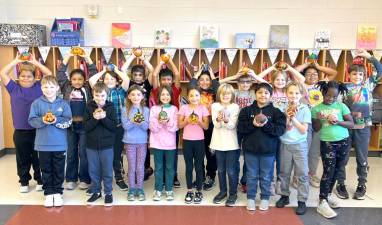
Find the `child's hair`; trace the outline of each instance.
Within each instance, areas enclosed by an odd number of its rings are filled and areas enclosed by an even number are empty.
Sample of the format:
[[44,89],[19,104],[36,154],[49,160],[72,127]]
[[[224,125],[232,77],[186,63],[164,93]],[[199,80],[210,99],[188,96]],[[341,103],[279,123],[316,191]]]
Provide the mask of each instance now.
[[174,75],[173,73],[170,69],[166,68],[165,69],[161,69],[159,73],[159,78],[166,76],[171,76],[173,79]]
[[173,98],[172,88],[166,85],[162,85],[164,86],[160,86],[158,92],[158,97],[157,95],[158,99],[157,98],[158,102],[158,103],[162,104],[164,103],[162,103],[160,98],[163,91],[163,90],[167,90],[170,96],[170,98],[171,98],[169,103],[172,104],[173,104],[173,100],[172,96]]
[[20,74],[24,71],[26,71],[31,72],[34,77],[35,77],[35,68],[32,64],[25,62],[23,63],[21,63],[19,68],[19,72]]
[[69,76],[70,80],[74,74],[78,74],[81,75],[85,80],[86,77],[85,72],[81,69],[74,69],[70,72]]
[[187,93],[188,96],[189,94],[192,90],[197,90],[195,91],[199,92],[199,95],[201,93],[201,89],[199,87],[195,86],[188,88]]
[[112,77],[116,79],[117,83],[117,86],[120,84],[121,80],[117,74],[113,71],[109,71],[105,72],[102,76],[102,80],[106,80],[105,79],[106,74],[108,74]]
[[276,70],[278,71],[273,71],[271,75],[271,83],[275,83],[274,82],[279,75],[283,75],[286,81],[287,81],[288,77],[287,73],[284,71],[280,71]]
[[41,86],[48,84],[52,84],[56,86],[60,86],[59,85],[56,78],[52,75],[47,75],[49,76],[44,76],[41,80]]
[[233,103],[234,101],[234,89],[232,85],[230,84],[226,84],[227,83],[220,85],[220,86],[217,91],[216,97],[216,101],[218,102],[222,102],[221,101],[220,95],[223,94],[230,94],[228,93],[232,94],[231,98],[230,103]]
[[340,94],[344,95],[346,94],[348,90],[347,91],[346,85],[340,82],[334,81],[328,81],[330,82],[324,81],[319,81],[317,85],[320,89],[323,95],[326,95],[329,89],[332,88],[337,89],[339,93]]
[[274,94],[273,93],[273,89],[271,85],[267,83],[263,82],[258,84],[257,84],[255,88],[255,93],[261,89],[262,88],[263,88],[269,91],[270,95]]
[[365,75],[366,75],[366,71],[364,65],[354,64],[353,64],[349,67],[348,71],[349,75],[351,72],[361,72]]
[[238,78],[238,82],[240,82],[242,80],[246,80],[250,79],[251,81],[252,77],[250,75],[246,74],[244,75],[243,75]]
[[207,75],[208,76],[210,80],[212,80],[210,74],[205,72],[206,73],[201,73],[199,77],[198,78],[198,82],[203,75]]
[[314,70],[318,73],[319,72],[317,68],[313,65],[311,65],[307,66],[302,72],[302,76],[303,74],[305,76],[307,71],[310,69],[313,69]]
[[298,82],[294,81],[290,82],[289,85],[288,83],[286,87],[286,91],[292,86],[293,86],[297,87],[300,92],[300,94],[303,94],[304,92],[304,88],[302,84]]
[[[127,96],[132,92],[133,91],[137,90],[141,92],[144,97],[144,92],[142,88],[142,87],[139,86],[134,84],[130,87],[129,88],[127,91]],[[127,113],[129,114],[133,104],[132,104],[131,100],[127,97],[126,99],[126,105]],[[143,97],[140,103],[141,112],[142,110],[143,112],[143,109],[146,103],[145,102],[145,98]]]
[[144,76],[145,74],[145,69],[143,65],[134,65],[131,69],[131,73],[133,73],[138,72],[143,74]]
[[92,89],[93,93],[102,93],[104,91],[108,94],[109,94],[109,90],[107,86],[107,85],[102,82],[97,82]]

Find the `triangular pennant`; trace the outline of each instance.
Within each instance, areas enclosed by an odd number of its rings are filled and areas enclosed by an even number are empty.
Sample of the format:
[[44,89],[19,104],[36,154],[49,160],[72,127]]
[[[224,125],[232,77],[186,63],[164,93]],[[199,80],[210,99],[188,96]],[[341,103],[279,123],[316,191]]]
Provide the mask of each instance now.
[[274,64],[280,50],[278,49],[268,49],[268,54],[270,58],[272,64]]
[[228,59],[230,63],[231,64],[232,64],[235,57],[237,53],[238,49],[225,49]]
[[45,63],[46,60],[49,53],[51,47],[45,46],[39,46],[38,48],[43,61]]
[[132,53],[132,48],[121,48],[123,55],[126,61],[128,58],[129,58]]
[[373,53],[374,57],[380,61],[382,57],[382,50],[373,50]]
[[336,49],[331,49],[330,52],[332,58],[335,64],[337,65],[339,58],[341,54],[342,50]]
[[62,58],[66,58],[70,53],[71,49],[71,47],[59,47],[59,50],[61,54]]
[[89,57],[92,52],[93,48],[94,47],[80,47],[85,51],[86,55],[89,55]]
[[317,57],[319,53],[319,49],[308,49],[309,56],[313,54],[315,54]]
[[298,49],[291,49],[287,50],[288,52],[288,54],[292,64],[294,64],[298,56],[300,50]]
[[113,52],[114,50],[114,48],[112,47],[103,47],[101,48],[104,56],[104,58],[107,64],[108,63],[109,63]]
[[216,51],[216,49],[205,49],[205,51],[207,58],[209,62],[207,63],[211,63]]
[[189,64],[191,64],[193,58],[195,54],[196,50],[195,48],[186,48],[188,49],[184,49],[185,55]]
[[18,51],[19,53],[28,52],[30,48],[29,46],[17,46]]
[[252,64],[253,63],[254,63],[255,60],[259,51],[259,49],[246,49],[247,52],[250,60]]
[[164,49],[167,54],[168,54],[173,58],[175,54],[177,49],[175,48],[166,48]]
[[353,58],[354,59],[355,58],[357,54],[357,50],[355,49],[351,49],[350,51]]
[[147,58],[149,60],[152,58],[154,50],[154,48],[142,48],[143,53],[146,59]]

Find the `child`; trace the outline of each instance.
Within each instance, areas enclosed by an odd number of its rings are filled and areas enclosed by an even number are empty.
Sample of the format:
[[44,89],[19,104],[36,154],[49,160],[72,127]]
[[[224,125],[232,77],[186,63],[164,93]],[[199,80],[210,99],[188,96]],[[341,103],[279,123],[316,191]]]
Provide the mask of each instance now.
[[84,125],[86,133],[86,149],[89,167],[89,173],[91,180],[92,195],[87,201],[88,206],[96,203],[96,201],[102,197],[101,190],[101,182],[103,182],[105,196],[104,201],[105,206],[112,206],[113,202],[112,190],[113,170],[113,163],[114,153],[113,146],[115,142],[116,132],[116,127],[118,122],[114,106],[111,102],[107,101],[108,91],[109,91],[107,87],[104,83],[98,83],[93,86],[93,100],[89,102],[85,110],[84,119]]
[[35,150],[39,152],[39,158],[42,175],[42,180],[45,198],[44,207],[50,207],[54,206],[59,207],[63,205],[63,197],[62,199],[63,190],[62,186],[64,181],[65,162],[65,158],[67,147],[67,128],[71,126],[72,118],[70,107],[66,101],[58,97],[59,86],[57,80],[52,76],[45,76],[41,81],[41,88],[43,95],[37,99],[32,103],[28,121],[30,125],[36,129]]
[[[84,71],[80,69],[75,69],[70,72],[69,79],[66,75],[67,66],[69,59],[74,55],[70,54],[64,58],[61,67],[59,68],[57,77],[63,97],[70,105],[73,118],[72,126],[68,130],[68,148],[67,155],[66,178],[66,189],[73,190],[76,186],[79,177],[79,188],[83,190],[87,189],[90,183],[90,179],[88,171],[88,164],[86,152],[86,135],[83,126],[83,117],[87,103],[92,97],[90,87],[87,83]],[[89,65],[90,74],[94,74],[98,72],[89,55],[85,55],[84,58]]]
[[[350,146],[353,144],[356,155],[358,182],[356,190],[352,199],[361,200],[365,199],[367,178],[368,172],[368,153],[370,137],[370,127],[372,124],[371,117],[373,101],[372,92],[382,74],[382,66],[378,60],[370,55],[366,50],[359,50],[359,56],[369,59],[377,70],[377,75],[371,76],[370,78],[366,78],[366,72],[363,63],[360,65],[354,64],[349,67],[350,83],[346,85],[348,90],[348,93],[343,102],[350,108],[354,121],[355,125],[353,129],[349,130],[350,134]],[[344,184],[346,179],[345,166],[347,163],[349,155],[347,155],[346,163],[340,169],[336,191],[339,198],[345,199],[349,198],[349,195]]]
[[155,188],[153,198],[154,201],[159,201],[161,198],[163,187],[164,173],[165,175],[165,183],[166,199],[171,202],[174,198],[173,189],[173,184],[175,171],[174,164],[177,146],[176,143],[177,119],[178,108],[171,104],[172,102],[172,98],[173,94],[171,88],[166,85],[160,87],[158,91],[158,100],[159,105],[153,106],[150,110],[150,146],[154,152],[155,174]]
[[124,181],[122,174],[123,168],[122,161],[123,163],[122,157],[123,143],[122,141],[124,130],[121,123],[121,112],[122,108],[124,108],[126,92],[129,86],[130,79],[122,72],[118,70],[115,65],[113,71],[106,71],[106,67],[100,72],[92,76],[89,80],[89,84],[93,87],[97,82],[101,78],[107,86],[109,90],[107,100],[112,103],[115,109],[117,117],[117,128],[115,136],[115,142],[113,146],[114,152],[113,166],[115,181],[120,190],[127,191],[128,187]]
[[288,100],[288,105],[285,113],[287,118],[287,131],[280,137],[281,141],[280,154],[280,171],[281,193],[281,198],[276,202],[276,207],[281,208],[289,204],[289,194],[290,196],[289,186],[292,170],[294,167],[294,175],[298,181],[297,192],[298,190],[298,206],[295,211],[297,215],[303,215],[306,211],[306,202],[308,198],[309,192],[308,167],[308,154],[307,133],[308,127],[311,122],[311,114],[308,106],[300,102],[301,99],[304,92],[304,89],[302,85],[296,82],[292,82],[287,85],[286,89]]
[[[41,86],[40,82],[35,80],[35,66],[40,69],[44,76],[53,74],[49,69],[38,62],[32,54],[30,61],[23,63],[19,58],[19,54],[17,54],[15,59],[7,65],[0,71],[1,81],[10,95],[10,99],[14,130],[13,139],[16,150],[17,173],[19,177],[19,181],[20,185],[19,190],[20,193],[25,193],[29,192],[29,182],[32,178],[29,172],[32,165],[34,173],[34,179],[37,183],[36,187],[36,191],[42,191],[42,180],[37,151],[34,151],[34,145],[36,130],[28,123],[28,119],[31,103],[42,95]],[[10,74],[11,70],[20,62],[20,71],[18,77],[18,82],[11,79]]]
[[218,88],[217,95],[217,102],[212,104],[211,108],[212,114],[212,119],[214,126],[210,147],[212,151],[214,151],[216,155],[218,171],[220,192],[213,198],[213,203],[220,204],[227,196],[227,185],[226,178],[228,174],[229,192],[229,196],[224,205],[231,207],[235,205],[237,198],[238,172],[237,165],[240,155],[239,145],[237,139],[237,133],[236,129],[238,116],[240,109],[238,105],[234,103],[234,90],[231,84],[223,84]]
[[129,183],[128,200],[133,202],[136,194],[139,201],[145,201],[145,195],[143,190],[144,168],[144,161],[146,156],[147,146],[147,132],[149,125],[149,109],[145,105],[144,93],[141,87],[136,85],[134,85],[129,88],[127,92],[126,107],[123,108],[121,113],[122,119],[122,125],[125,131],[122,140],[125,144],[126,154],[128,162],[128,181]]
[[240,135],[243,135],[242,147],[244,151],[245,157],[244,157],[247,168],[247,209],[253,211],[256,209],[255,202],[258,180],[260,180],[261,198],[260,210],[268,210],[269,204],[271,182],[272,180],[274,163],[276,152],[279,147],[279,137],[284,133],[286,125],[286,119],[284,114],[278,109],[273,106],[270,101],[272,93],[272,87],[267,83],[260,83],[255,87],[256,99],[253,104],[244,108],[240,111],[237,128]]
[[335,81],[331,81],[327,82],[319,82],[320,89],[323,95],[323,102],[312,109],[312,118],[313,128],[317,133],[320,129],[320,141],[321,157],[323,165],[323,173],[320,184],[320,193],[319,198],[320,200],[317,209],[318,213],[327,218],[332,218],[338,215],[332,208],[339,208],[338,204],[331,194],[333,188],[340,168],[346,164],[346,156],[350,148],[348,139],[349,135],[348,129],[352,128],[354,125],[349,108],[344,104],[340,102],[337,102],[337,98],[340,93],[343,94],[346,92],[346,87],[342,84],[340,84]]
[[[186,169],[186,182],[188,191],[185,197],[185,203],[189,204],[193,202],[196,204],[200,204],[203,198],[202,190],[203,176],[203,164],[205,151],[204,134],[203,130],[207,130],[209,123],[209,113],[206,107],[201,102],[201,91],[195,87],[189,89],[187,94],[189,103],[190,104],[181,106],[179,112],[178,123],[179,129],[184,128],[183,133],[183,151]],[[193,187],[192,177],[193,179],[193,169],[195,165],[196,179],[196,191],[195,196],[192,189]]]

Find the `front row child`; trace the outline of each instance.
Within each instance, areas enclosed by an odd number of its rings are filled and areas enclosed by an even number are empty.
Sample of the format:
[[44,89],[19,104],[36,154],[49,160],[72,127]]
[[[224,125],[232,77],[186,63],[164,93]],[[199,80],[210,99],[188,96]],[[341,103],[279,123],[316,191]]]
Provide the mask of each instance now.
[[163,189],[163,183],[165,183],[166,200],[170,201],[174,199],[173,187],[173,183],[175,171],[175,157],[177,153],[176,148],[177,148],[176,141],[176,133],[178,129],[177,123],[178,125],[177,117],[178,111],[177,107],[173,105],[172,97],[173,95],[172,90],[170,86],[165,85],[158,88],[158,98],[156,101],[160,104],[153,106],[150,110],[150,117],[149,122],[150,126],[150,146],[154,155],[155,171],[155,186],[153,200],[156,201],[160,201]]
[[59,89],[58,83],[54,76],[49,76],[42,77],[41,84],[41,88],[43,95],[37,99],[32,103],[28,121],[30,125],[36,129],[35,150],[39,152],[39,161],[42,174],[42,180],[45,199],[44,207],[50,207],[54,206],[58,207],[63,205],[63,197],[62,199],[63,190],[62,186],[64,181],[65,161],[67,147],[67,128],[70,127],[72,120],[72,116],[70,106],[61,98],[57,96]]
[[117,125],[117,118],[115,109],[112,103],[107,100],[108,93],[109,91],[107,87],[104,83],[98,83],[93,86],[93,100],[89,102],[86,108],[84,116],[84,122],[86,134],[86,151],[88,159],[89,171],[91,182],[90,192],[92,195],[87,201],[87,205],[93,205],[96,201],[102,197],[101,190],[101,182],[103,182],[105,198],[104,200],[105,206],[112,206],[113,202],[112,192],[113,172],[113,164],[114,152],[113,148],[115,140]]
[[318,203],[317,212],[326,218],[332,218],[337,216],[337,213],[332,209],[340,207],[331,194],[339,172],[340,168],[346,164],[346,156],[350,150],[349,141],[349,131],[354,125],[350,110],[345,104],[337,101],[338,94],[345,94],[347,90],[344,84],[333,81],[319,83],[321,91],[323,95],[323,102],[312,109],[312,114],[313,128],[316,132],[320,131],[320,141],[321,156],[323,167],[323,173],[320,184],[319,205]]
[[269,206],[269,199],[271,194],[270,190],[273,173],[274,162],[277,149],[279,146],[279,137],[286,131],[286,117],[279,109],[275,108],[270,101],[272,93],[272,87],[267,83],[260,83],[255,87],[256,99],[252,105],[243,108],[240,112],[237,127],[239,134],[243,136],[242,147],[244,151],[247,170],[247,209],[251,211],[256,210],[255,199],[256,197],[258,181],[261,189],[261,201],[259,209],[262,210],[268,210]]
[[[204,148],[204,130],[208,130],[209,120],[209,113],[206,107],[201,104],[201,92],[199,88],[195,87],[191,87],[188,91],[188,98],[189,104],[181,106],[179,112],[178,123],[179,129],[184,128],[183,133],[183,152],[185,161],[187,192],[185,199],[186,204],[194,203],[196,204],[200,204],[203,198],[202,190],[203,176],[203,164],[205,151]],[[196,178],[196,194],[193,193],[193,184],[192,182],[194,165],[195,166]]]

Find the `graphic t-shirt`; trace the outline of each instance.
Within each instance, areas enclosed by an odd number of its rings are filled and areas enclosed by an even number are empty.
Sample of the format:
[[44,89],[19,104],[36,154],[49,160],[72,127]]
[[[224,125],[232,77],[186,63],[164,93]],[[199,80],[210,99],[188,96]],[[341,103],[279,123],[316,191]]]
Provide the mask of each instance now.
[[235,90],[235,103],[239,105],[240,109],[241,109],[248,106],[252,104],[255,99],[256,99],[254,90],[245,91]]

